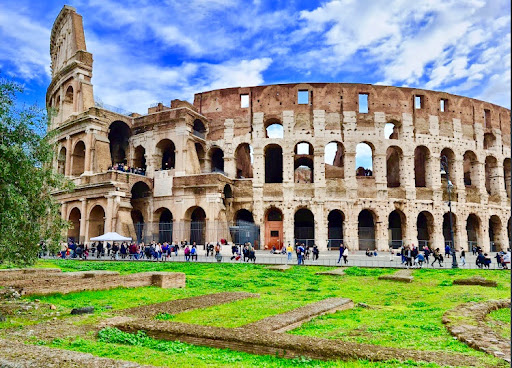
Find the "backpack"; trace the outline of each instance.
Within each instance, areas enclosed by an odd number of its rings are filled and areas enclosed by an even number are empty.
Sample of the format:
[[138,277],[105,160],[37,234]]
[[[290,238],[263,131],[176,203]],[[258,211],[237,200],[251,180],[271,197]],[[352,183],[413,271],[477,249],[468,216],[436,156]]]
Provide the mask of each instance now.
[[190,252],[193,256],[194,255],[196,254],[196,248],[192,248]]

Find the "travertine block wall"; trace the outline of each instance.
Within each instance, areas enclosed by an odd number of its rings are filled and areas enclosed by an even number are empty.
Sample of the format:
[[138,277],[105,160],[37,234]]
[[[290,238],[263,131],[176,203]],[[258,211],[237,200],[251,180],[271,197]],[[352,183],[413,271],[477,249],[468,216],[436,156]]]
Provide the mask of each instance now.
[[[277,208],[282,212],[283,244],[294,243],[294,215],[300,209],[309,209],[314,217],[315,243],[324,250],[328,241],[328,216],[332,210],[343,212],[343,241],[352,249],[359,249],[358,217],[362,210],[369,210],[373,216],[376,249],[385,250],[389,247],[389,215],[396,210],[400,215],[403,242],[417,244],[417,218],[422,211],[429,217],[430,242],[435,246],[443,246],[443,216],[448,211],[446,185],[439,172],[441,154],[448,155],[450,178],[454,186],[451,194],[456,247],[467,248],[466,222],[471,213],[480,220],[476,231],[479,244],[490,250],[490,220],[493,225],[494,240],[504,249],[509,243],[507,228],[510,223],[510,178],[510,110],[482,101],[441,92],[363,84],[329,83],[307,83],[223,89],[195,94],[193,104],[173,99],[170,107],[159,104],[148,109],[148,115],[125,115],[92,106],[92,55],[86,52],[81,19],[73,8],[65,7],[59,15],[52,31],[51,50],[53,71],[47,97],[48,106],[59,110],[51,128],[57,130],[57,159],[54,167],[77,184],[74,193],[55,193],[63,205],[62,217],[73,221],[75,227],[69,234],[87,242],[92,234],[103,231],[116,231],[135,237],[133,214],[137,210],[146,230],[158,235],[160,214],[166,209],[171,210],[174,226],[173,241],[189,239],[191,216],[196,208],[204,210],[206,224],[215,227],[224,226],[224,231],[207,231],[204,241],[217,241],[220,235],[229,237],[228,223],[235,222],[238,210],[247,209],[261,228],[260,237],[262,245],[267,245],[266,216],[270,209]],[[132,166],[146,159],[146,176],[106,171],[112,163],[109,133],[113,122],[125,124],[129,131],[126,164]],[[313,183],[294,183],[295,148],[301,141],[312,145]],[[265,183],[265,152],[268,145],[278,145],[282,150],[282,183]],[[343,148],[343,177],[326,178],[325,147],[329,142],[338,142]],[[371,177],[356,177],[356,146],[365,142],[372,148],[373,164]],[[252,146],[252,178],[237,178],[237,150],[243,143]],[[165,139],[173,142],[174,166],[169,170],[161,170],[163,153],[158,144]],[[223,154],[223,173],[212,173],[212,153],[220,148]],[[267,138],[266,127],[274,122],[283,126],[283,138]],[[464,155],[473,156],[470,187],[464,180]],[[416,187],[414,167],[423,163],[426,187]],[[134,187],[144,184],[148,194],[139,200],[134,198]],[[359,94],[368,95],[368,112],[360,112]],[[388,123],[395,125],[394,139],[387,139],[383,134]],[[418,146],[428,153],[425,163],[414,159]],[[298,91],[307,92],[308,103],[298,103]],[[393,188],[387,174],[388,165],[396,183],[399,178],[399,185]],[[242,108],[241,95],[246,95],[250,103]],[[57,54],[58,45],[69,49],[67,53]],[[196,123],[204,125],[204,132],[197,133]],[[415,106],[415,99],[421,100],[421,106]],[[391,150],[399,153],[390,159]],[[64,61],[61,55],[73,55]]]

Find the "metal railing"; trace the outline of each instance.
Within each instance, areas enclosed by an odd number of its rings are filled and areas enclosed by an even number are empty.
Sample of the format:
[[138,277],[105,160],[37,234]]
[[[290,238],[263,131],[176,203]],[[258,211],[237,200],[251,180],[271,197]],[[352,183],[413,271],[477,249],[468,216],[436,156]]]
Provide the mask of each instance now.
[[192,130],[192,134],[195,136],[200,138],[204,140],[206,136],[205,132],[201,132],[196,130]]
[[327,245],[327,249],[330,250],[339,250],[339,249],[343,244],[343,239],[328,239]]

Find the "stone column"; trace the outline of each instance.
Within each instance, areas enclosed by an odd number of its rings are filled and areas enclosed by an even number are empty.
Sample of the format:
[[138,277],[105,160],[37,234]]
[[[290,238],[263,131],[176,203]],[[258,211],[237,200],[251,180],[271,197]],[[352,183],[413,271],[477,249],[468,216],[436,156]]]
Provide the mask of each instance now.
[[88,221],[87,206],[87,202],[85,198],[80,198],[81,204],[81,211],[79,235],[79,241],[84,243],[86,239],[86,235],[88,231]]
[[92,151],[92,133],[90,129],[86,129],[86,135],[85,144],[86,148],[85,151],[84,174],[88,175],[92,174],[91,167],[92,159],[91,161]]
[[324,204],[319,202],[314,211],[315,227],[315,243],[320,250],[327,251],[327,241],[328,237],[326,217],[324,215]]
[[71,169],[72,161],[71,163],[72,153],[71,151],[72,147],[72,143],[70,137],[71,136],[66,136],[66,151],[65,170],[65,176],[70,176],[71,174]]
[[105,233],[113,231],[112,230],[112,225],[114,205],[114,194],[110,192],[107,196],[107,206],[105,216],[106,220],[105,221]]
[[405,188],[406,194],[406,200],[416,200],[416,193],[414,171],[414,155],[405,154],[405,152],[401,162],[400,169],[400,178],[401,186]]
[[388,224],[386,220],[383,216],[379,216],[380,220],[375,223],[375,235],[376,247],[377,251],[385,251],[389,250],[389,239]]

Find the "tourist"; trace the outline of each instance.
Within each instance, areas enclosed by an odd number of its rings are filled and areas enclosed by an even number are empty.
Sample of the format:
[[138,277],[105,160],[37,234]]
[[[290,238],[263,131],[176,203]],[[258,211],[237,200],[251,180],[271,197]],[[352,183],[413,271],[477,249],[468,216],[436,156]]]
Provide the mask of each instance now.
[[312,252],[313,256],[313,261],[318,260],[319,256],[319,250],[316,244],[315,246],[314,244]]
[[127,250],[125,242],[123,242],[120,247],[120,249],[121,259],[125,259],[126,258]]
[[215,247],[215,255],[220,254],[221,248],[221,246],[219,242],[218,241]]
[[157,261],[161,261],[162,259],[162,246],[160,242],[158,242],[155,247],[156,257],[157,255]]
[[436,261],[437,261],[439,266],[442,267],[442,264],[440,250],[439,248],[436,248],[433,253],[434,260],[431,265],[433,267]]
[[210,242],[211,243],[208,243],[206,247],[207,253],[206,255],[207,257],[211,255],[213,256],[214,249],[214,245]]
[[97,254],[97,258],[100,258],[103,254],[103,244],[102,242],[98,242],[98,244],[96,250]]
[[482,268],[485,262],[485,258],[484,254],[480,251],[477,256],[476,259],[476,264],[478,268]]
[[195,258],[195,261],[199,260],[198,259],[197,252],[197,248],[195,244],[195,242],[190,251],[191,258],[193,262]]
[[390,247],[389,251],[390,259],[388,260],[393,261],[394,255],[394,251],[392,247]]
[[465,251],[463,248],[461,251],[460,257],[460,261],[463,267],[464,266],[466,265],[465,256]]
[[344,249],[345,249],[343,245],[340,244],[339,253],[339,257],[337,263],[341,263],[340,262],[343,256]]
[[290,243],[288,243],[288,245],[286,249],[287,253],[287,257],[288,261],[291,261],[292,259],[292,255],[293,249]]
[[67,243],[63,242],[61,244],[61,249],[60,254],[62,259],[65,259],[66,257],[66,252],[68,247]]
[[420,253],[419,252],[415,258],[414,263],[415,267],[422,268],[423,263],[425,260],[424,255]]
[[451,249],[449,244],[446,244],[445,247],[445,257],[448,258],[450,257]]
[[491,260],[491,256],[486,253],[484,253],[484,266],[489,269],[490,268]]
[[349,255],[348,247],[346,246],[344,247],[343,256],[344,264],[347,264],[348,262],[348,253]]
[[174,249],[174,252],[176,257],[178,256],[179,244],[177,243],[173,245]]
[[298,265],[304,264],[302,263],[304,262],[303,259],[305,250],[304,249],[302,245],[302,244],[296,249],[297,255]]
[[186,245],[184,251],[185,261],[190,261],[190,249],[188,245]]
[[112,246],[112,259],[118,260],[119,245],[118,244],[114,242]]
[[502,260],[503,269],[506,269],[510,268],[508,266],[511,262],[511,257],[510,250],[506,250],[508,251],[503,255]]
[[429,262],[429,257],[431,253],[430,247],[426,246],[424,248],[424,255],[425,261],[427,264],[428,266]]

